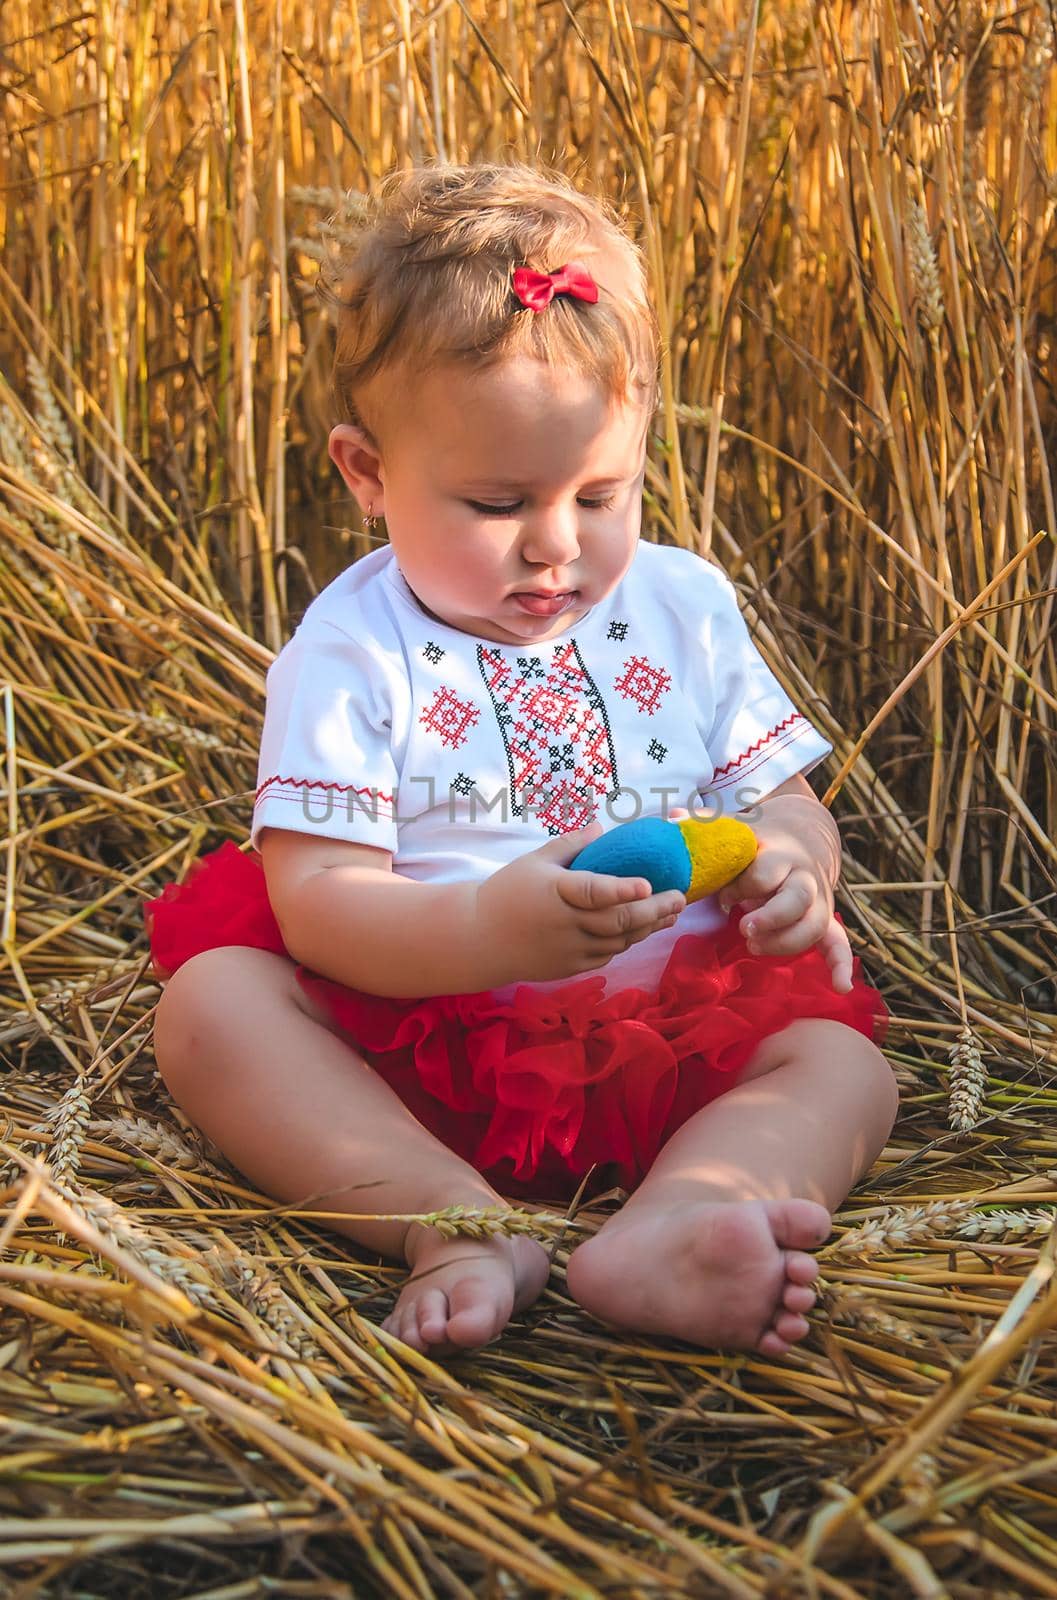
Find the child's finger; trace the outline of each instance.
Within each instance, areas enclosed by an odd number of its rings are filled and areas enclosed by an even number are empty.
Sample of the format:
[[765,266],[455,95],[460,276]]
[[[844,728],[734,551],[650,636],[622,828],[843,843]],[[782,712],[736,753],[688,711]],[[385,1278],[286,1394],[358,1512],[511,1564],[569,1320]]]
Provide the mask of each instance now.
[[656,921],[652,920],[643,925],[618,934],[600,934],[591,936],[591,947],[594,953],[609,958],[646,939],[656,932],[674,925],[677,919],[674,914]]
[[769,900],[780,888],[790,870],[788,859],[778,852],[769,853],[761,850],[750,865],[724,888],[720,895],[720,907],[727,910],[742,901],[753,899],[758,901]]
[[743,871],[719,892],[718,901],[720,910],[728,914],[744,902],[752,900],[762,903],[768,896],[753,892],[745,881],[747,873]]
[[537,849],[533,854],[565,866],[574,860],[577,854],[602,833],[601,823],[596,819],[585,827],[556,837]]
[[626,903],[603,910],[593,910],[578,920],[580,928],[591,937],[605,940],[626,938],[654,930],[660,922],[678,914],[685,906],[685,897],[677,891],[665,891],[631,903]]
[[791,926],[807,918],[817,903],[818,889],[813,879],[805,872],[793,871],[786,879],[780,889],[759,908],[746,914],[740,924],[740,930],[746,938],[765,936]]
[[750,952],[770,956],[786,956],[798,954],[819,944],[826,931],[825,925],[815,916],[810,915],[800,919],[788,926],[770,931],[758,930],[755,935],[745,934]]
[[569,871],[559,875],[559,894],[566,904],[581,910],[601,910],[650,897],[654,893],[651,884],[645,878],[628,878],[585,871]]
[[853,985],[853,955],[846,931],[834,917],[818,946],[830,969],[832,986],[837,993],[849,993]]
[[[746,915],[751,912],[766,904],[769,897],[765,896],[750,897],[739,900],[729,909],[742,916]],[[722,904],[720,909],[726,909]]]

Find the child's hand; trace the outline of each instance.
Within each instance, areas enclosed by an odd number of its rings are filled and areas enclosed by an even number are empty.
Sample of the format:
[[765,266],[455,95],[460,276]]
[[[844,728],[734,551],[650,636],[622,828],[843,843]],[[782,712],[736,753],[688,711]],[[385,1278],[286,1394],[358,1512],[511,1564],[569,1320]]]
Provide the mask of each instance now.
[[603,967],[611,958],[659,929],[671,926],[687,901],[677,890],[653,894],[648,880],[566,869],[567,865],[602,830],[599,823],[564,835],[506,865],[477,887],[477,918],[483,965],[497,964],[509,974],[491,987],[505,981],[541,981],[573,976]]
[[834,991],[848,994],[852,986],[852,951],[845,931],[834,915],[833,887],[839,871],[840,848],[835,826],[823,807],[814,799],[781,793],[761,803],[762,818],[751,824],[761,846],[755,860],[719,894],[719,903],[726,912],[738,906],[743,914],[738,925],[752,952],[776,956],[796,954],[817,946],[829,965]]

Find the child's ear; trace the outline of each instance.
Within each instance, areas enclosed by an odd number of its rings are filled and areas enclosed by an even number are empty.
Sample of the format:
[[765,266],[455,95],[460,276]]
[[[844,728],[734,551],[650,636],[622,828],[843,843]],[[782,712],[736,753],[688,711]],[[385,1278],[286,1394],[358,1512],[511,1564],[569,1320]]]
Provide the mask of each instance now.
[[328,442],[328,452],[346,484],[356,499],[365,515],[384,516],[384,488],[379,473],[381,458],[378,447],[365,430],[352,424],[338,424],[331,430]]

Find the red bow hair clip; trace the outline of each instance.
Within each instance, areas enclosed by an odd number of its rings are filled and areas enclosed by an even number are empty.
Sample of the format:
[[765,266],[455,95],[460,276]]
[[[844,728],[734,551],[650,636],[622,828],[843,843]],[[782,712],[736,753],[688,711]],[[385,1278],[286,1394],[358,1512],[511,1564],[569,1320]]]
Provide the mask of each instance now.
[[523,306],[537,313],[543,310],[556,295],[567,295],[591,303],[597,303],[599,296],[598,285],[580,262],[572,261],[552,273],[540,272],[525,266],[515,269],[512,279],[512,291]]

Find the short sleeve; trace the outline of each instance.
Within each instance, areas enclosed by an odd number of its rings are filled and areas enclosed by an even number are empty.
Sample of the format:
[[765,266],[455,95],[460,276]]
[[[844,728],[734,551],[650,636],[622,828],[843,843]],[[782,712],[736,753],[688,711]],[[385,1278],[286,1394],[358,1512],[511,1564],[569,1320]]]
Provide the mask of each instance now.
[[370,845],[395,852],[397,844],[396,799],[398,777],[392,751],[392,707],[380,653],[356,641],[332,623],[321,621],[302,625],[269,667],[266,680],[266,703],[250,842],[257,849],[263,828],[274,827]]
[[712,690],[704,699],[708,708],[702,730],[714,774],[702,793],[727,815],[748,808],[795,774],[811,771],[833,748],[794,705],[764,661],[751,638],[731,583],[717,568],[710,566],[712,598],[703,626]]

